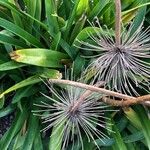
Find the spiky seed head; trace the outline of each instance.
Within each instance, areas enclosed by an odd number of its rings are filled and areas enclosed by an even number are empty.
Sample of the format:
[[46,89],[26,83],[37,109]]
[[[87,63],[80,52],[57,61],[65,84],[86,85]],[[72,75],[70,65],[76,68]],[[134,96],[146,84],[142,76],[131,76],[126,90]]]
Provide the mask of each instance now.
[[[58,91],[51,85],[52,86],[48,86],[51,92],[56,98],[56,99],[53,98],[49,96],[42,94],[50,101],[54,103],[52,105],[48,102],[42,102],[39,104],[34,104],[39,107],[40,107],[40,110],[34,110],[33,112],[37,115],[41,116],[43,120],[43,123],[49,124],[42,130],[45,131],[53,127],[60,128],[60,123],[61,125],[63,121],[63,127],[62,131],[63,139],[62,149],[65,149],[70,141],[72,144],[72,148],[76,142],[77,143],[82,146],[82,150],[84,149],[82,136],[85,134],[89,142],[91,141],[95,143],[98,148],[99,148],[98,144],[96,143],[95,138],[100,140],[103,141],[103,139],[109,138],[104,130],[108,130],[112,133],[111,127],[110,129],[111,124],[107,124],[107,127],[105,121],[110,119],[109,118],[105,116],[105,112],[111,111],[115,111],[107,108],[109,106],[107,106],[103,103],[99,101],[101,95],[94,93],[86,94],[86,97],[84,97],[84,101],[73,111],[72,108],[83,95],[85,96],[85,94],[86,90],[76,87],[70,86],[66,86],[65,90]],[[57,133],[57,131],[52,135],[52,136]],[[43,112],[47,112],[46,114]],[[44,114],[39,114],[42,113]]]
[[[92,41],[91,43],[83,41],[77,40],[79,44],[78,45],[77,47],[84,50],[88,51],[97,52],[97,54],[89,57],[92,57],[91,61],[85,72],[85,74],[90,71],[94,73],[96,79],[100,80],[105,81],[105,87],[111,89],[109,90],[113,90],[127,94],[134,95],[139,95],[135,87],[144,89],[145,90],[149,90],[150,69],[150,65],[147,61],[150,57],[150,36],[149,32],[150,30],[149,28],[144,31],[143,32],[142,25],[133,33],[132,34],[133,24],[130,25],[129,29],[123,28],[123,31],[120,38],[121,38],[121,44],[118,46],[116,46],[114,34],[113,30],[109,30],[107,27],[104,31],[101,27],[98,21],[97,22],[97,23],[99,27],[95,27],[93,23],[91,23],[92,26],[96,33],[92,33],[88,32],[90,40]],[[96,29],[99,28],[99,31]]]

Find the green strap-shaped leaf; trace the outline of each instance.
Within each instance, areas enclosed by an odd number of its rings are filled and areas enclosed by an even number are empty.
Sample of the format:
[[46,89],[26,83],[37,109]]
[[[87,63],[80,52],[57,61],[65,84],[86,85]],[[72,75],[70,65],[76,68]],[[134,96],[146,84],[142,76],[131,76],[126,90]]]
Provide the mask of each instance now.
[[27,48],[28,47],[26,43],[20,40],[16,39],[13,37],[5,35],[0,33],[0,43],[13,45],[14,46],[22,47],[23,48]]
[[141,129],[141,122],[140,122],[136,112],[131,108],[126,109],[128,110],[124,110],[124,112],[126,116],[129,120],[137,129]]
[[145,139],[147,143],[148,148],[150,149],[150,118],[149,120],[147,113],[149,112],[146,112],[142,106],[136,106],[136,111],[139,119],[141,123],[142,128],[141,126],[141,128],[144,135]]
[[70,43],[72,43],[74,39],[75,39],[78,34],[79,32],[80,34],[80,32],[83,28],[87,17],[84,15],[85,16],[81,16],[83,17],[81,18],[75,23],[75,27],[74,27],[70,37]]
[[[143,140],[144,138],[144,136],[142,132],[140,131],[137,132],[130,135],[128,135],[124,137],[122,137],[122,138],[125,144],[126,143],[131,143]],[[104,139],[98,140],[100,139],[96,140],[96,141],[99,146],[105,146],[106,147],[111,146],[115,143],[115,139],[113,138],[109,138],[111,139]]]
[[12,59],[18,62],[34,65],[38,66],[49,67],[62,67],[61,60],[64,59],[68,58],[68,56],[66,54],[56,51],[45,49],[23,49],[15,51],[10,54],[11,55],[11,59]]
[[36,47],[43,47],[43,45],[33,36],[18,26],[9,21],[6,20],[2,18],[0,18],[0,27],[2,27],[18,36],[27,41],[32,45],[34,45]]
[[0,111],[0,118],[4,117],[4,116],[8,115],[14,111],[16,107],[17,106],[12,105],[10,105],[5,108],[1,110]]
[[59,124],[53,127],[53,128],[50,140],[49,146],[49,150],[55,150],[53,149],[57,150],[61,150],[61,148],[63,140],[63,136],[64,130],[63,132],[64,128],[65,120],[63,121]]
[[134,13],[135,10],[139,10],[138,9],[148,5],[150,5],[150,2],[146,2],[148,3],[144,3],[133,8],[126,11],[122,12],[122,15],[125,15],[133,11]]
[[150,142],[149,144],[150,138],[150,121],[143,107],[141,106],[136,106],[135,109],[136,107],[136,111],[135,111],[132,109],[131,108],[125,111],[124,111],[127,117],[130,121],[138,130],[142,130],[145,140],[146,138],[148,148],[150,149]]
[[71,29],[71,27],[76,16],[76,12],[78,5],[80,1],[81,0],[76,0],[72,11],[69,17],[67,24],[65,35],[65,39],[67,39],[70,31]]
[[115,142],[112,146],[113,150],[128,150],[126,146],[120,133],[117,127],[114,122],[115,121],[112,121],[113,125],[113,129],[114,133],[112,133],[112,135],[115,140]]
[[39,127],[36,132],[36,136],[34,142],[34,149],[39,150],[44,150],[43,147],[42,138],[41,140],[42,137],[41,136],[40,127]]
[[[35,15],[36,10],[36,6],[37,0],[32,1],[30,0],[25,0],[25,4],[27,8],[27,13],[32,16],[34,17]],[[27,18],[27,22],[28,26],[27,25],[26,30],[30,33],[32,33],[34,20]]]
[[54,35],[55,38],[55,34],[57,34],[59,30],[58,22],[57,21],[57,17],[54,15],[57,13],[56,10],[57,12],[56,7],[56,2],[53,0],[45,0],[46,11],[46,15],[48,20],[49,30],[51,35]]
[[[21,18],[19,14],[13,11],[11,11],[13,18],[14,21],[16,25],[22,28],[24,28]],[[14,0],[8,0],[9,2],[15,5],[16,4]]]
[[56,79],[61,77],[61,73],[60,75],[59,71],[50,69],[49,70],[48,72],[45,72],[41,74],[32,76],[20,82],[9,88],[2,93],[1,92],[0,97],[1,99],[4,95],[9,93],[15,90],[19,89],[28,85],[36,84],[37,83],[41,81],[43,81],[38,77],[50,78],[54,78]]
[[27,131],[27,135],[26,135],[24,143],[22,149],[25,150],[32,150],[32,147],[36,134],[39,124],[38,117],[33,115],[34,114],[31,114],[29,120],[28,124],[29,124]]
[[[80,47],[80,42],[79,44],[78,39],[79,41],[83,41],[87,39],[87,37],[88,39],[90,35],[88,34],[97,35],[97,33],[104,32],[101,28],[97,27],[87,27],[83,29],[76,37],[73,43],[73,45],[77,45],[75,46],[79,45]],[[111,30],[110,31],[111,33]]]
[[14,69],[19,68],[25,66],[26,66],[26,64],[20,63],[14,61],[10,61],[2,64],[0,64],[0,71],[5,71]]
[[110,2],[110,0],[106,0],[104,1],[100,0],[95,6],[90,13],[88,18],[91,20],[96,16],[99,16],[97,15],[101,14],[101,12],[106,5]]
[[[138,14],[137,12],[135,19],[134,17],[133,26],[133,27],[130,34],[133,35],[131,34],[135,34],[134,33],[140,26],[143,22],[146,14],[146,11],[147,5],[146,5],[142,7],[138,10]],[[143,0],[143,2],[147,2],[147,0]]]
[[23,88],[20,89],[16,91],[15,95],[12,100],[12,103],[16,103],[22,99],[24,97],[28,97],[36,93],[33,92],[34,87],[33,89],[32,87],[33,87],[31,84],[30,86]]

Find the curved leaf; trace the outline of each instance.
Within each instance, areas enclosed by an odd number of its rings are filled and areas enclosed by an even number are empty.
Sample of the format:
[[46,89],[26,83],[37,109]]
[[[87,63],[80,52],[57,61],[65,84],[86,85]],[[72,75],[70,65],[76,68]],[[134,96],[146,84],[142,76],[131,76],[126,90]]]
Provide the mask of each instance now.
[[14,61],[10,61],[2,64],[0,64],[0,71],[5,71],[14,69],[19,68],[25,66],[26,66],[26,64],[20,63],[18,63]]
[[10,53],[11,59],[12,59],[18,62],[34,65],[38,66],[49,67],[62,67],[61,60],[64,59],[68,58],[68,56],[66,54],[56,51],[45,49],[20,49],[22,50],[12,51],[14,52]]
[[27,41],[31,44],[35,46],[36,47],[43,47],[43,45],[33,36],[18,26],[9,21],[5,20],[7,19],[0,18],[0,27],[2,27],[18,36]]
[[45,72],[41,74],[32,76],[20,82],[9,88],[2,93],[1,92],[0,97],[1,99],[4,95],[9,93],[13,91],[26,86],[29,85],[35,84],[41,81],[42,81],[39,77],[51,78],[55,78],[56,79],[61,77],[61,73],[60,75],[59,71],[55,70],[49,69],[49,73],[47,75],[47,72]]

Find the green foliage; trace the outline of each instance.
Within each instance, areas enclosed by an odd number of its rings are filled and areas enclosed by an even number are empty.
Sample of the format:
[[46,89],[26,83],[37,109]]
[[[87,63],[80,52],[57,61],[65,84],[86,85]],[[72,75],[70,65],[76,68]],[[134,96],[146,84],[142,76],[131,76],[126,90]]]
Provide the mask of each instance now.
[[[61,126],[54,136],[46,136],[39,131],[43,128],[43,126],[38,117],[33,115],[32,110],[35,109],[34,103],[41,101],[42,97],[40,92],[49,93],[48,89],[43,84],[41,78],[47,79],[52,78],[59,79],[64,73],[64,65],[70,67],[73,62],[75,76],[79,76],[82,67],[87,64],[89,60],[84,59],[78,48],[73,45],[79,44],[76,39],[86,41],[89,36],[88,32],[95,32],[96,28],[91,27],[87,20],[92,21],[96,15],[99,19],[102,27],[107,26],[110,28],[114,28],[114,20],[115,16],[114,1],[110,0],[74,0],[70,1],[64,0],[57,1],[51,0],[0,0],[0,84],[0,119],[14,112],[15,118],[10,128],[0,140],[0,149],[5,150],[10,149],[17,150],[21,149],[25,150],[29,150],[33,149],[38,150],[42,150],[46,149],[53,150],[61,150],[62,137],[60,134]],[[111,122],[114,124],[113,128],[116,133],[110,134],[110,139],[103,139],[104,142],[97,140],[98,145],[103,149],[124,150],[130,149],[137,150],[141,148],[144,150],[150,149],[150,121],[148,117],[148,110],[141,106],[137,106],[132,108],[127,108],[112,116]],[[122,0],[122,20],[125,25],[134,18],[134,27],[132,32],[134,32],[144,19],[145,26],[150,26],[150,19],[149,15],[150,9],[150,3],[146,0],[141,1],[137,0]],[[93,142],[89,143],[85,137],[85,149],[89,150],[97,149],[93,146]],[[60,140],[60,144],[56,146],[57,140]],[[56,130],[53,127],[52,133]],[[75,149],[80,149],[81,145]],[[6,107],[7,100],[9,103]]]

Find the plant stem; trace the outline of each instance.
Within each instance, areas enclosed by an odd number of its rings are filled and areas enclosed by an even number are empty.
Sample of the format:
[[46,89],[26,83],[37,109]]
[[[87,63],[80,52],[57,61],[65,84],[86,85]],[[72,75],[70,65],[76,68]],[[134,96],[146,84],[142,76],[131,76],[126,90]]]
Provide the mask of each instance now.
[[109,104],[113,106],[120,106],[125,107],[137,104],[142,104],[148,106],[150,106],[150,102],[149,104],[150,100],[150,94],[142,96],[132,99],[122,100],[121,101],[112,99],[105,97],[102,98],[102,101],[105,103]]
[[[134,97],[123,94],[116,92],[104,89],[105,88],[99,88],[95,86],[99,86],[97,85],[89,85],[82,83],[68,80],[54,79],[49,79],[49,83],[64,84],[73,86],[83,88],[88,90],[78,99],[78,103],[77,104],[73,106],[71,111],[76,109],[84,100],[86,97],[87,96],[92,93],[92,91],[100,93],[105,95],[107,95],[102,98],[99,100],[103,101],[103,102],[113,106],[122,106],[122,107],[138,104],[150,105],[150,94],[143,96],[138,97]],[[111,99],[107,97],[106,96],[114,96],[112,97],[117,97],[121,99],[123,100],[117,100]]]
[[121,43],[121,1],[119,0],[115,0],[116,15],[115,16],[115,34],[116,46],[119,47]]
[[112,91],[102,88],[95,87],[94,85],[89,85],[82,83],[68,80],[56,79],[49,79],[49,82],[52,83],[65,84],[73,86],[82,88],[92,91],[107,95],[107,96],[111,96],[116,97],[123,99],[134,99],[134,97],[123,94],[116,92]]

